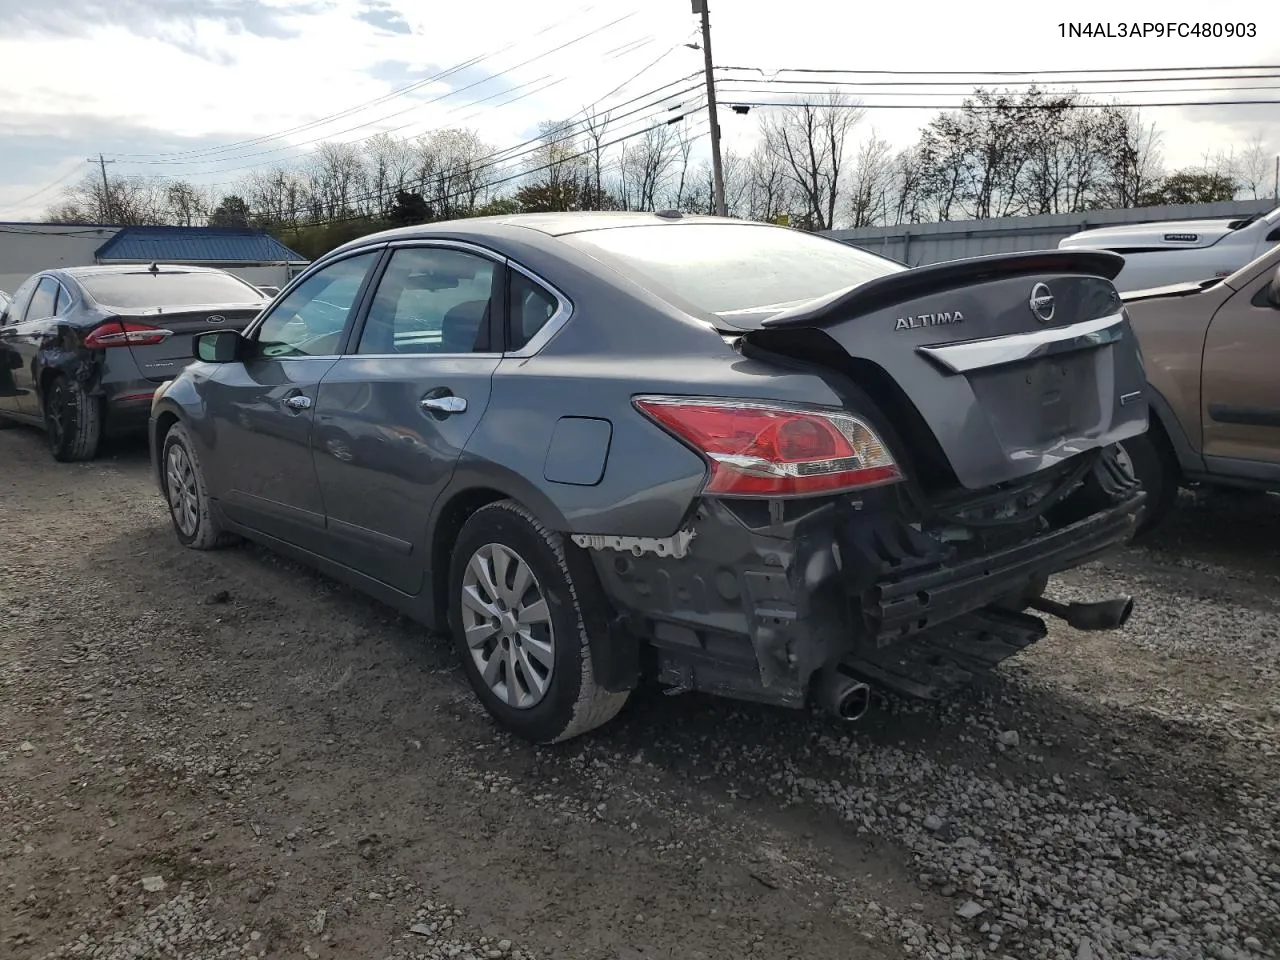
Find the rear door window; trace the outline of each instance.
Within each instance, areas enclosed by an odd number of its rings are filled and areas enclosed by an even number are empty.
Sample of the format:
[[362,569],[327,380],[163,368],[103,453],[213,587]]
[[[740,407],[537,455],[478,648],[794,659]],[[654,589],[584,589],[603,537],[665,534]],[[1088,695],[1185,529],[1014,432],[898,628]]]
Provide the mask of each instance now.
[[513,351],[521,349],[543,328],[559,309],[559,303],[555,296],[542,286],[516,270],[511,270],[508,295],[508,316],[509,320],[508,349]]
[[444,247],[405,247],[395,251],[378,285],[356,351],[360,354],[459,354],[490,351],[489,323],[496,263],[475,253]]
[[26,311],[24,319],[30,320],[46,319],[55,316],[58,285],[50,276],[41,278],[28,307]]

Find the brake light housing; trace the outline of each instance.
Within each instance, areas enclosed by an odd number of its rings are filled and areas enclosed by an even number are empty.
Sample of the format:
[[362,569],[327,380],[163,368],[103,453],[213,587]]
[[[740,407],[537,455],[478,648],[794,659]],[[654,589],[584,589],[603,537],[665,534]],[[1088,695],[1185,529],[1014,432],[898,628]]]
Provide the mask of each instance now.
[[717,496],[767,498],[800,497],[851,492],[900,481],[904,476],[891,452],[872,427],[853,414],[816,407],[762,401],[674,396],[641,396],[633,399],[636,409],[704,457],[710,472],[703,492]]
[[136,322],[116,319],[105,322],[96,327],[85,336],[84,346],[90,349],[102,349],[116,347],[157,345],[173,335],[172,331]]

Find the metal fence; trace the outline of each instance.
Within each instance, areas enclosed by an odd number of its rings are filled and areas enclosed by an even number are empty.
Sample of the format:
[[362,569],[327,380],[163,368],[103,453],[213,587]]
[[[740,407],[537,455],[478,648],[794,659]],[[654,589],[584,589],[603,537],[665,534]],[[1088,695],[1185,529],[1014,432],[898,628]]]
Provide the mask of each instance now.
[[1056,248],[1059,240],[1082,230],[1113,225],[1159,221],[1234,218],[1269,212],[1277,206],[1275,199],[1091,211],[1080,213],[912,224],[827,231],[828,235],[872,252],[884,255],[913,266],[989,254]]

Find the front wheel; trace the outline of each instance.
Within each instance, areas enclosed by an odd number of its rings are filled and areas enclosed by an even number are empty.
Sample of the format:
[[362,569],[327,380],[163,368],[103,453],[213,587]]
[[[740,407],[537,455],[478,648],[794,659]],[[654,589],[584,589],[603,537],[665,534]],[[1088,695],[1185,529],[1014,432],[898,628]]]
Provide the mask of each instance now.
[[629,692],[609,692],[596,682],[590,646],[576,586],[566,564],[563,541],[515,501],[505,500],[482,507],[467,520],[456,541],[450,573],[450,626],[469,681],[487,711],[503,726],[524,739],[544,744],[569,740],[609,721],[624,707]]
[[102,420],[102,408],[98,398],[89,395],[80,384],[60,374],[50,380],[44,393],[43,416],[46,438],[53,457],[60,462],[90,461],[96,456],[101,436]]
[[161,462],[162,481],[174,529],[180,543],[195,550],[211,550],[235,542],[236,536],[225,531],[211,506],[205,481],[195,449],[189,434],[183,425],[175,424],[165,436],[162,447]]

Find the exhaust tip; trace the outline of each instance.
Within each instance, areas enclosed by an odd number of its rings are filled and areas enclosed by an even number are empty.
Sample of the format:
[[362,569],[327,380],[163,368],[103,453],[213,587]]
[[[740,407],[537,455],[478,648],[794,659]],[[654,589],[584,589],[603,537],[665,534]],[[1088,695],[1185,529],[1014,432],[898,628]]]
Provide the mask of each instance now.
[[870,688],[865,684],[859,683],[847,693],[839,704],[837,710],[837,716],[841,719],[852,722],[861,719],[870,707]]
[[817,692],[819,701],[826,711],[838,719],[848,722],[859,720],[867,711],[870,705],[870,689],[868,685],[849,676],[838,670],[830,670],[823,673]]
[[1044,597],[1037,598],[1029,604],[1032,608],[1059,618],[1074,628],[1083,631],[1101,631],[1121,628],[1127,623],[1133,611],[1134,601],[1129,595],[1092,603],[1076,603],[1062,604]]

